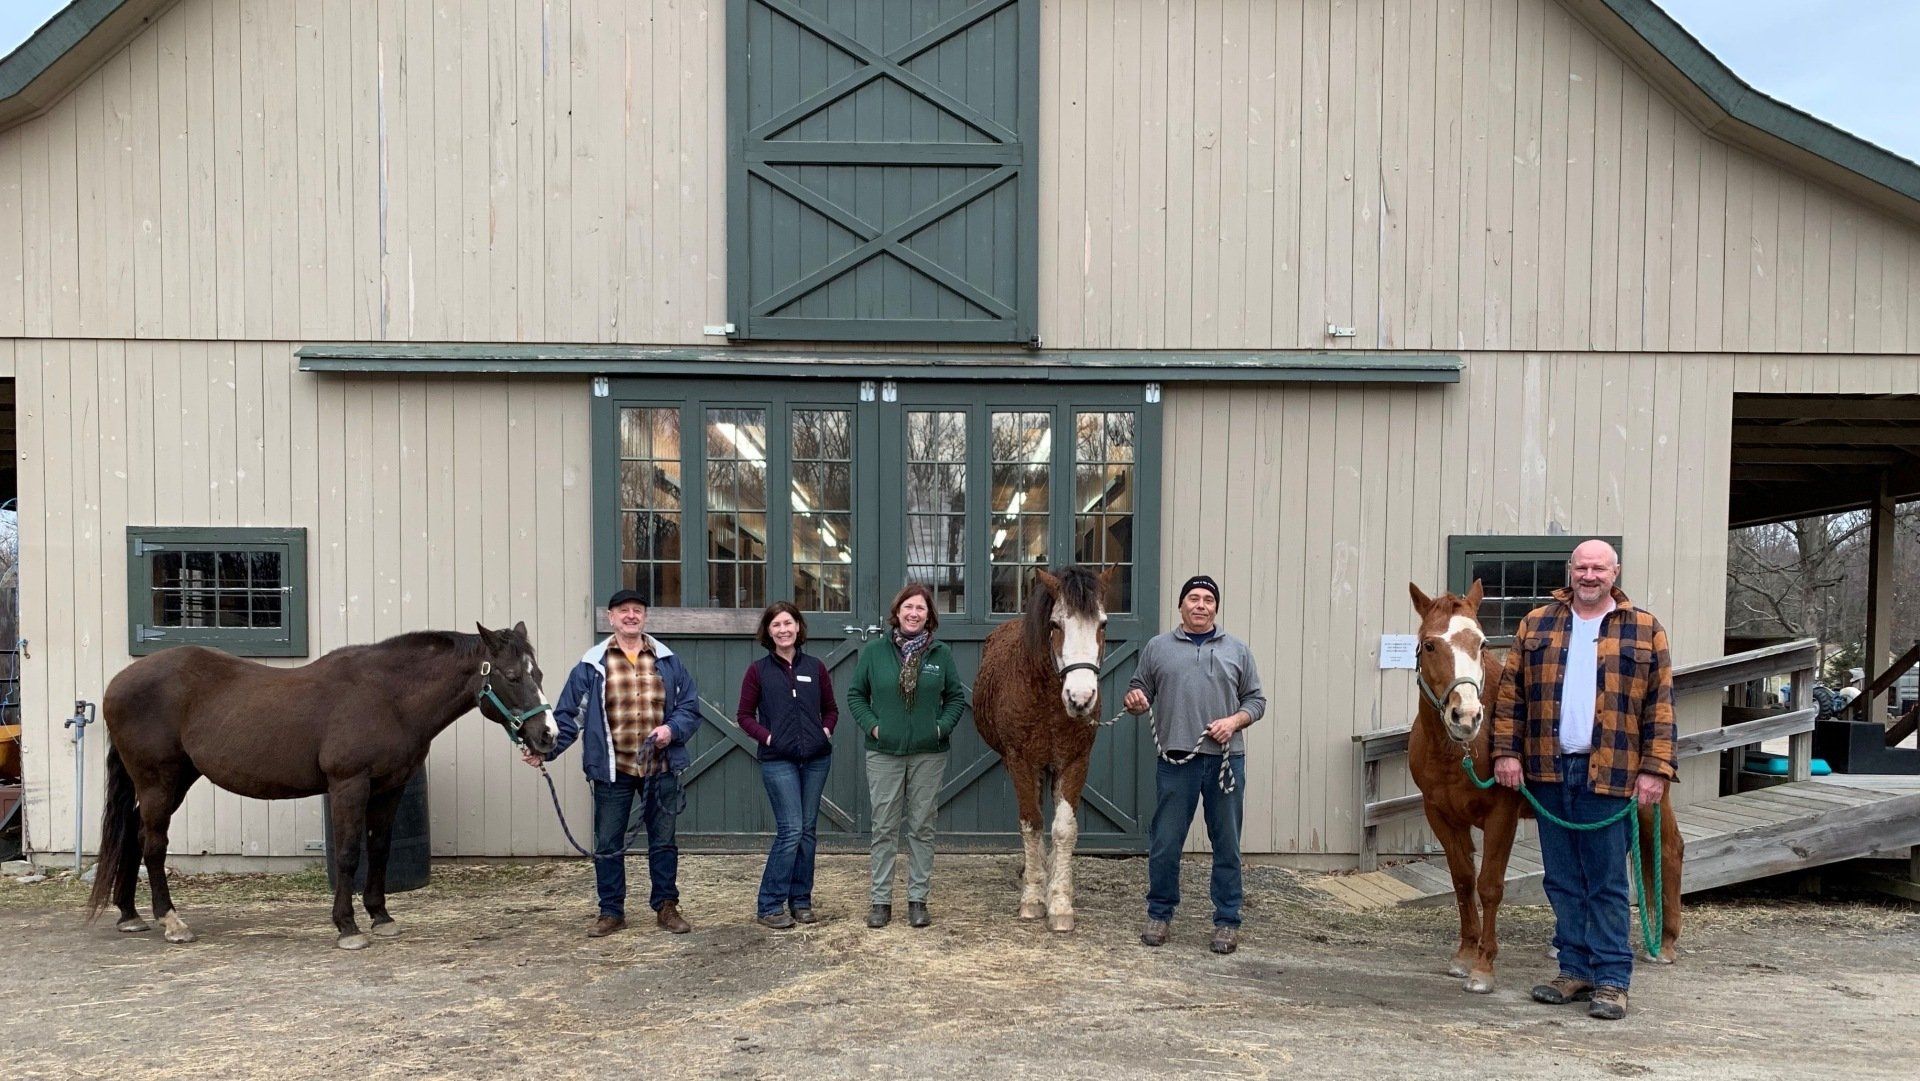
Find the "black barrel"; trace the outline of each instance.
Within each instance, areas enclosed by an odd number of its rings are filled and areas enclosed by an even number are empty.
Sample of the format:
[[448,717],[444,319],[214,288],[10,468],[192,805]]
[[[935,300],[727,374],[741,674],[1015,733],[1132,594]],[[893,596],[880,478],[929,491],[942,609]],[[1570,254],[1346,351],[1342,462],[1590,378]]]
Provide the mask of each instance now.
[[[426,768],[424,764],[408,781],[402,793],[394,823],[387,876],[387,889],[390,894],[420,889],[428,884],[430,876],[430,841]],[[323,797],[323,815],[325,819],[325,859],[329,888],[336,888],[336,878],[330,797]],[[353,886],[354,893],[364,893],[368,862],[364,846]]]

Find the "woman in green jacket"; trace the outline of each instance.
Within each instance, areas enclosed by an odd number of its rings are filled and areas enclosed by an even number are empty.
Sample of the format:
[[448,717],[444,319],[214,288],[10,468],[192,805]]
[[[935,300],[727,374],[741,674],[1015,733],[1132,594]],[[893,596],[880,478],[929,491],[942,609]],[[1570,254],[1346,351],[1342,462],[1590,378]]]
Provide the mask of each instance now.
[[861,651],[847,696],[850,711],[866,737],[866,773],[872,811],[870,928],[884,927],[891,921],[892,884],[903,816],[908,844],[908,922],[916,928],[931,924],[927,908],[933,854],[934,818],[952,734],[965,706],[964,690],[949,646],[932,638],[939,622],[929,587],[911,582],[894,598],[889,617],[890,633],[867,644]]

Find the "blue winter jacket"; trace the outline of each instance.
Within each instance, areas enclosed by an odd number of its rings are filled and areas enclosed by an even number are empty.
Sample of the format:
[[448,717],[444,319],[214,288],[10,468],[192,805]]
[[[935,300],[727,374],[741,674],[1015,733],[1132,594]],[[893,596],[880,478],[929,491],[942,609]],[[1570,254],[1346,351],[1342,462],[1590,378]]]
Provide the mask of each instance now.
[[[544,757],[552,762],[583,734],[583,770],[589,779],[610,782],[615,779],[614,754],[605,712],[605,653],[614,640],[611,636],[587,651],[572,670],[552,712],[559,732],[554,749]],[[686,769],[690,761],[687,744],[702,724],[695,682],[682,661],[658,639],[649,635],[667,700],[665,722],[673,736],[667,748],[667,767],[676,775]]]

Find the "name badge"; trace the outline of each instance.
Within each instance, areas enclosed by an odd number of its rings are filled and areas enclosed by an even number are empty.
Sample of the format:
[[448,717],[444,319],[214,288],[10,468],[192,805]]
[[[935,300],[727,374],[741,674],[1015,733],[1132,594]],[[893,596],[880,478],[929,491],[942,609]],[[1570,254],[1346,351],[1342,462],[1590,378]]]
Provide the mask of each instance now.
[[926,664],[921,667],[924,672],[938,672],[942,670],[940,666],[936,665]]
[[799,675],[795,677],[798,682],[807,683],[814,682],[813,677],[806,675]]

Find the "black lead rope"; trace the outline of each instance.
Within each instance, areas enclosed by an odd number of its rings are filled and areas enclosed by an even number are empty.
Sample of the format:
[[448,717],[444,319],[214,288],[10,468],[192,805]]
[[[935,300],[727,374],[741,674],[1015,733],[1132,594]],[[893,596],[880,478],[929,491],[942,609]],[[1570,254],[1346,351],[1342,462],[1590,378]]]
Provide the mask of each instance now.
[[[555,812],[569,845],[580,854],[589,858],[599,858],[598,854],[580,845],[572,833],[558,797],[556,784],[543,761],[538,767],[547,785]],[[647,774],[642,777],[640,786],[636,794],[642,801],[642,806],[659,774]],[[621,858],[646,854],[646,849],[625,848],[618,854]],[[656,753],[650,740],[641,750],[642,762]]]

